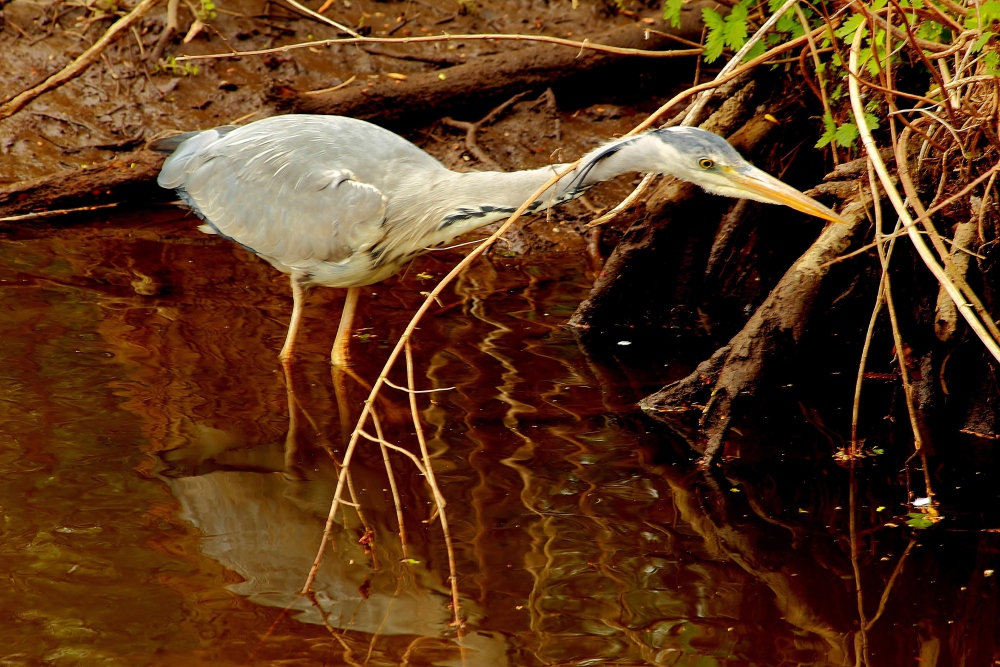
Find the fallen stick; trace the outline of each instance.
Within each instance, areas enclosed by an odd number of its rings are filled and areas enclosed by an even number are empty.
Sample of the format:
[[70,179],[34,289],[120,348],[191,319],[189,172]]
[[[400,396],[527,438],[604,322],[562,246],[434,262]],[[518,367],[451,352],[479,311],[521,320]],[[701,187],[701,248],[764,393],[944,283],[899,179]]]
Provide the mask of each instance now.
[[0,218],[0,224],[41,218],[54,217],[73,213],[84,212],[116,207],[118,204],[113,202],[108,204],[79,207],[67,209],[59,209],[12,216]]
[[0,190],[0,218],[9,218],[13,216],[48,210],[79,208],[110,202],[169,199],[173,194],[156,186],[155,179],[166,156],[149,151],[140,151],[124,156],[120,159],[85,169],[63,171],[53,175],[21,182]]
[[[284,86],[274,86],[268,92],[268,100],[281,110],[294,112],[345,115],[395,127],[430,121],[460,112],[482,113],[519,92],[536,91],[564,84],[576,91],[582,90],[597,91],[601,88],[597,74],[608,71],[615,65],[636,60],[627,54],[566,48],[546,44],[475,58],[470,62],[441,70],[411,75],[404,81],[391,80],[347,88],[321,95],[308,95]],[[648,51],[666,50],[677,44],[672,38],[628,24],[591,40],[607,46]],[[677,36],[699,36],[701,28],[693,23],[672,31]],[[676,74],[686,76],[686,68],[673,67]]]
[[0,106],[0,120],[11,116],[39,96],[64,84],[83,73],[89,66],[99,59],[103,51],[121,32],[126,30],[147,12],[159,0],[142,0],[134,9],[117,21],[89,48],[67,66],[41,83],[29,89],[24,91]]

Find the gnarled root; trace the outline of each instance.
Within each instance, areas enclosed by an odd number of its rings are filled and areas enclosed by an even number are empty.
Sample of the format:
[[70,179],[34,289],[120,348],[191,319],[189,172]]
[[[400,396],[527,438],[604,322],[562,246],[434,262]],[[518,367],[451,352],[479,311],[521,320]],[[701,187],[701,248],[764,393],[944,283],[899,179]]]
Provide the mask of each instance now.
[[859,196],[845,206],[841,214],[849,224],[829,224],[814,243],[789,269],[739,333],[687,378],[668,386],[643,400],[640,405],[648,414],[673,425],[678,414],[701,408],[700,430],[705,442],[702,464],[707,465],[719,455],[742,396],[753,396],[775,358],[789,355],[789,349],[805,335],[815,312],[824,312],[831,302],[842,294],[841,289],[823,290],[825,280],[838,264],[830,263],[861,245],[869,231],[868,219]]

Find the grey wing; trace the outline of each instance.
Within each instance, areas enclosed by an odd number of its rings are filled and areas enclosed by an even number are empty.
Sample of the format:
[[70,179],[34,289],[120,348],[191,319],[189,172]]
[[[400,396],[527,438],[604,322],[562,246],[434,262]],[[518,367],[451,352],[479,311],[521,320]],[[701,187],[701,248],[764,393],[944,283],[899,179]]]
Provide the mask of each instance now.
[[366,251],[383,237],[386,198],[377,187],[358,181],[350,170],[337,167],[328,152],[314,141],[296,141],[294,136],[272,133],[242,131],[222,137],[208,130],[186,142],[166,162],[159,178],[160,185],[180,190],[186,201],[221,234],[268,258],[292,268],[306,269],[322,262],[339,262],[357,253]]

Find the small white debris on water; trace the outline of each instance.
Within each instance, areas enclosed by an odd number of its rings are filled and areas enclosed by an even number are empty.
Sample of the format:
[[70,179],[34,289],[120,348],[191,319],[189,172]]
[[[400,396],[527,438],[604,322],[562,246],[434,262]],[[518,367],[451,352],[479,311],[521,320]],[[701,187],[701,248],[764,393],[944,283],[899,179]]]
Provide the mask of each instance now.
[[929,497],[924,497],[920,498],[916,498],[913,503],[913,507],[922,507],[930,505],[931,501]]
[[619,341],[616,343],[620,346],[628,346],[632,344],[632,342],[631,341],[623,340],[624,341]]

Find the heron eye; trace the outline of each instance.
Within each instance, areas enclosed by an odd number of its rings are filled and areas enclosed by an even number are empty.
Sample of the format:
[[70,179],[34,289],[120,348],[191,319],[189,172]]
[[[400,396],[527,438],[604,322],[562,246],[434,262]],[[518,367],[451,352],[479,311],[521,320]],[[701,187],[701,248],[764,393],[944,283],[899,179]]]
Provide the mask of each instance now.
[[698,163],[701,168],[706,170],[711,169],[714,165],[714,161],[708,158],[701,158]]

